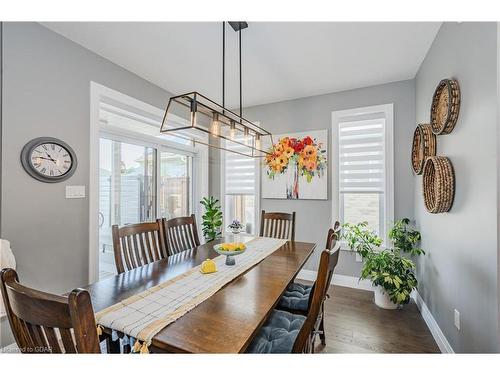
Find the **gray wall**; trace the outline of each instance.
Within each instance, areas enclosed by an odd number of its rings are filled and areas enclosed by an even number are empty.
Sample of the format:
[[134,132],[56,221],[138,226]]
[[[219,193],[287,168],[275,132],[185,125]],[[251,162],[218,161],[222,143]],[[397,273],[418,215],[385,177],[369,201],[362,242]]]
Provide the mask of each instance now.
[[[422,247],[428,252],[418,263],[419,292],[450,343],[456,352],[493,352],[498,350],[497,341],[497,196],[497,149],[496,140],[497,128],[496,119],[497,101],[496,74],[497,32],[495,23],[445,23],[441,28],[416,77],[416,119],[420,122],[428,122],[431,99],[436,85],[442,78],[453,77],[460,82],[462,102],[458,122],[452,134],[437,137],[438,154],[448,156],[453,164],[456,177],[456,191],[454,205],[449,213],[432,215],[426,212],[422,201],[421,176],[414,176],[415,214],[422,236]],[[459,310],[461,315],[461,331],[454,328],[454,309]]]
[[[4,93],[3,97],[2,190],[1,202],[2,220],[1,237],[9,240],[16,257],[21,281],[48,291],[64,292],[86,284],[88,280],[89,234],[89,199],[65,199],[65,185],[86,185],[88,195],[89,175],[89,163],[90,81],[97,82],[161,108],[168,102],[169,93],[36,23],[4,23]],[[52,136],[62,139],[72,146],[78,156],[78,167],[74,175],[65,182],[53,184],[41,183],[30,177],[21,166],[19,155],[25,143],[38,136]]]
[[[390,103],[394,103],[395,177],[395,217],[413,217],[413,183],[408,158],[415,118],[414,105],[414,81],[410,80],[335,93],[246,108],[243,114],[251,120],[259,121],[263,127],[275,134],[312,130],[327,129],[331,138],[331,121],[332,111]],[[327,231],[332,222],[331,195],[332,177],[336,172],[331,166],[331,158],[328,174],[329,200],[287,200],[261,199],[261,209],[272,211],[297,212],[296,240],[315,242],[319,247],[324,246]],[[355,255],[350,252],[342,252],[336,273],[359,277],[362,264],[355,262]],[[313,270],[317,268],[318,251],[304,268]],[[330,157],[333,151],[329,140],[328,150]]]

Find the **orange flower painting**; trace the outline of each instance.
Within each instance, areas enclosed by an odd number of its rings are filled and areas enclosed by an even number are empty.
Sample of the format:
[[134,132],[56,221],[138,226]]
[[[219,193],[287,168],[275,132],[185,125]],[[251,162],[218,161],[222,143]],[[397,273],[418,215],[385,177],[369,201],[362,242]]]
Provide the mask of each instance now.
[[[312,135],[307,135],[303,136],[281,136],[276,143],[269,148],[269,153],[265,159],[265,163],[267,178],[271,181],[276,180],[285,181],[286,199],[301,199],[299,186],[301,180],[307,184],[311,184],[321,178],[326,190],[326,173],[327,163],[326,146],[323,141]],[[310,197],[313,199],[327,199],[320,197],[316,198]],[[287,178],[278,178],[286,175]]]

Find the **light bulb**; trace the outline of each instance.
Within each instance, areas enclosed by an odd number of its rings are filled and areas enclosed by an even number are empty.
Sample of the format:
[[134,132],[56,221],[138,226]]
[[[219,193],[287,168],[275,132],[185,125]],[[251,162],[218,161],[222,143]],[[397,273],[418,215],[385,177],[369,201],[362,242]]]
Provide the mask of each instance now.
[[255,137],[255,147],[257,150],[261,150],[261,143],[260,134],[257,133]]
[[236,133],[236,125],[234,121],[235,120],[231,120],[229,135],[229,138],[232,140],[234,140]]
[[247,145],[251,142],[251,138],[249,134],[249,129],[246,127],[244,127],[244,143]]
[[212,135],[217,136],[221,135],[220,134],[220,124],[217,113],[214,113],[212,125],[211,131]]

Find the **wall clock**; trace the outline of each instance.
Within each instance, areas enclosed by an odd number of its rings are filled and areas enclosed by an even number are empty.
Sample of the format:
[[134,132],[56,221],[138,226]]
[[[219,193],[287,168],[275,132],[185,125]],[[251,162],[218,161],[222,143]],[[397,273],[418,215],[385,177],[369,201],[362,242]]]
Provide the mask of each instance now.
[[76,155],[72,148],[67,144],[59,139],[48,137],[42,137],[31,140],[23,148],[21,154],[21,163],[28,174],[39,181],[50,183],[60,182],[65,180],[72,176],[76,169],[77,165],[77,160]]

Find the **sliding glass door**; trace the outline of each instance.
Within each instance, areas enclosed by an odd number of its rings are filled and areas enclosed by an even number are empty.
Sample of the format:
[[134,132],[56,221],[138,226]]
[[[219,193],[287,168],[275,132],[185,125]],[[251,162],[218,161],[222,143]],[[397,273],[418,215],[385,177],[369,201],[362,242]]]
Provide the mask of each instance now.
[[192,211],[191,207],[192,185],[192,156],[177,153],[168,151],[160,151],[160,155],[159,191],[158,195],[159,205],[159,216],[164,217],[168,219],[183,216],[188,216]]
[[108,272],[114,269],[111,229],[112,225],[123,225],[155,220],[156,216],[156,183],[155,179],[156,173],[156,149],[105,138],[100,138],[99,202],[99,247],[101,251],[101,271]]

